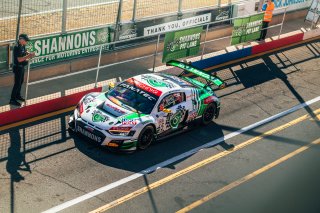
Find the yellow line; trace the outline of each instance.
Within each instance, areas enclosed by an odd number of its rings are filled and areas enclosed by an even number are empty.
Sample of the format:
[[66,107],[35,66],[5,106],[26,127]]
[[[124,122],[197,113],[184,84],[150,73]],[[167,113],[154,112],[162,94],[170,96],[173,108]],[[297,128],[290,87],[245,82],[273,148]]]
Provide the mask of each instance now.
[[70,111],[76,107],[74,106],[64,109],[53,112],[39,116],[32,118],[21,121],[11,124],[0,127],[0,131],[6,130],[12,128],[23,125],[29,123],[44,119],[50,117],[60,114]]
[[220,195],[242,184],[259,175],[278,165],[295,156],[308,149],[312,146],[318,144],[320,144],[320,138],[311,143],[296,150],[283,157],[282,157],[275,161],[251,173],[246,176],[239,179],[220,189],[210,194],[178,211],[176,212],[178,213],[182,213],[187,212],[191,210]]
[[[255,137],[240,144],[235,146],[232,151],[224,151],[218,154],[208,158],[202,161],[192,165],[182,170],[153,183],[145,187],[139,189],[118,199],[107,204],[95,210],[91,211],[91,213],[96,213],[105,211],[121,204],[151,190],[171,181],[179,177],[197,169],[202,167],[219,159],[247,146],[254,143],[259,140],[265,137],[269,136],[296,124],[297,124],[311,117],[307,114],[278,127],[264,133],[259,136]],[[313,112],[315,114],[320,113],[320,109],[318,109]]]

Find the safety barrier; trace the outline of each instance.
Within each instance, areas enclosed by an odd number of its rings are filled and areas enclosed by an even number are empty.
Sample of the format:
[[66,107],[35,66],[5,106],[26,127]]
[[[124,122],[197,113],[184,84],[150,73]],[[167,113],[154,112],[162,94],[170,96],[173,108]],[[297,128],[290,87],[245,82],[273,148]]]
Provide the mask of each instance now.
[[3,113],[0,113],[0,126],[24,120],[41,115],[52,112],[67,108],[73,106],[75,106],[84,95],[91,92],[101,92],[102,87],[97,87],[99,88],[96,88],[81,92],[46,101],[39,103],[31,105],[26,106],[21,108],[14,109]]

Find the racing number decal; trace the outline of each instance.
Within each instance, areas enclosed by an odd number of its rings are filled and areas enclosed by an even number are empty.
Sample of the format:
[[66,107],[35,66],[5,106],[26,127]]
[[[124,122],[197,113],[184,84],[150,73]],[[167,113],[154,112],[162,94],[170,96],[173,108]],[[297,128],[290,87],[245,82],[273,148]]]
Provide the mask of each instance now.
[[100,111],[96,110],[93,112],[92,121],[95,122],[104,122],[108,120],[108,117],[102,114]]
[[180,111],[176,112],[178,113],[173,114],[169,122],[170,122],[171,129],[172,128],[174,129],[177,128],[182,118],[183,114],[184,114],[182,110]]

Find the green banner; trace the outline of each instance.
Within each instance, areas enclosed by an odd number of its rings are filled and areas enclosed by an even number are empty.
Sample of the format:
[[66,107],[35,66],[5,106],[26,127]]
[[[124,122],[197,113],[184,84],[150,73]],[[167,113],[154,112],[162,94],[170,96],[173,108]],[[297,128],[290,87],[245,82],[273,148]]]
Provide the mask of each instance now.
[[[106,44],[111,42],[111,33],[109,28],[101,28],[99,29],[95,29],[84,31],[54,36],[51,36],[32,40],[28,42],[27,49],[31,52],[35,52],[35,56],[32,63],[33,64],[37,65],[55,62],[62,60],[83,56],[98,52],[101,44]],[[108,49],[109,47],[107,44],[103,49]]]
[[232,34],[231,45],[234,45],[239,44],[245,42],[252,41],[256,40],[260,38],[264,13],[253,15],[252,16],[244,18],[239,18],[234,21],[234,25]]
[[7,45],[3,45],[5,46],[0,46],[0,71],[6,71],[8,70],[9,58],[9,46]]
[[195,28],[179,31],[167,33],[165,36],[164,47],[162,62],[166,62],[170,60],[175,59],[183,58],[188,56],[197,55],[199,51],[200,45],[201,33],[204,29],[202,27],[199,27]]

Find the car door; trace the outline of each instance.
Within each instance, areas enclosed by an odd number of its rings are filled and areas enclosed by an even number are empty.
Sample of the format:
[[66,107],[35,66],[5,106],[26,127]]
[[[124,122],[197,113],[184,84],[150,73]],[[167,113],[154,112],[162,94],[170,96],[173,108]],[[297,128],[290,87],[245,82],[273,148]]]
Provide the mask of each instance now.
[[168,131],[177,129],[185,117],[186,113],[186,96],[184,92],[178,92],[170,94],[169,94],[162,99],[159,104],[157,109],[156,120],[157,133],[159,134]]

